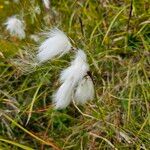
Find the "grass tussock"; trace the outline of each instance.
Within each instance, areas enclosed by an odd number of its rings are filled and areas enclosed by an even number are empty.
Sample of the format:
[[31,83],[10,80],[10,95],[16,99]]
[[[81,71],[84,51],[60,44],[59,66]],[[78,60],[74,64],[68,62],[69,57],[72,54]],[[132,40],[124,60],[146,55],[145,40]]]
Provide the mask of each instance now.
[[[40,0],[34,0],[30,1],[22,0],[18,3],[15,3],[11,0],[0,0],[0,149],[6,150],[11,149],[15,150],[24,149],[28,150],[33,149],[47,150],[52,149],[76,150],[79,149],[95,150],[102,149],[142,149],[147,150],[150,146],[150,19],[150,4],[149,0],[138,1],[136,0],[96,0],[98,1],[88,0],[67,1],[65,0],[51,0],[50,10],[46,10]],[[89,102],[84,106],[77,106],[73,102],[67,109],[58,111],[54,110],[52,104],[52,94],[57,88],[59,84],[58,79],[60,71],[67,66],[70,61],[67,54],[60,59],[56,59],[41,66],[32,65],[32,55],[28,56],[26,52],[29,51],[36,53],[37,47],[43,39],[40,33],[55,26],[58,27],[67,33],[75,46],[83,48],[88,55],[88,59],[94,80],[96,95],[94,100]],[[10,37],[3,24],[7,18],[17,13],[26,23],[26,37],[23,41],[16,38]],[[31,34],[37,34],[40,38],[39,42],[35,42],[29,38]],[[36,6],[39,6],[40,12],[34,10]],[[24,60],[20,62],[17,58]]]

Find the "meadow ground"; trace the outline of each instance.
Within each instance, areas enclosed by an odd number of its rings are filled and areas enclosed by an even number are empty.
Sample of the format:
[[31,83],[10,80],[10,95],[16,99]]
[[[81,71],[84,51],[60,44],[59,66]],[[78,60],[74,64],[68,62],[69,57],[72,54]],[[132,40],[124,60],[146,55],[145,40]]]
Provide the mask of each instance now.
[[[46,150],[54,149],[75,150],[84,150],[115,149],[121,150],[128,149],[146,150],[150,148],[150,51],[150,0],[67,0],[51,0],[50,10],[46,10],[40,0],[21,0],[17,4],[11,0],[0,0],[0,149],[5,150],[35,149]],[[75,46],[84,49],[88,56],[88,60],[94,80],[96,94],[95,99],[82,106],[71,105],[65,109],[57,111],[53,109],[52,102],[52,93],[57,89],[60,84],[58,80],[60,72],[63,68],[67,67],[73,55],[67,54],[59,59],[55,59],[31,70],[30,63],[24,64],[26,60],[26,52],[36,52],[37,48],[43,39],[40,33],[56,26],[62,30],[72,39]],[[15,14],[24,19],[26,26],[26,39],[20,40],[10,36],[6,30],[4,24],[7,18]],[[40,40],[36,43],[29,38],[31,34],[35,34],[39,36]],[[23,60],[15,63],[19,59]]]

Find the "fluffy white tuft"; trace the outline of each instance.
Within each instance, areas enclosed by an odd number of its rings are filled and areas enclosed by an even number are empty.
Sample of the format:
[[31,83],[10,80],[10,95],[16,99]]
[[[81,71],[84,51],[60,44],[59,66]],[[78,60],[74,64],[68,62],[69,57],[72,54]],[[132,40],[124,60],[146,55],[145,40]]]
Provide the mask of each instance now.
[[65,108],[70,104],[71,100],[74,87],[74,83],[69,80],[66,80],[60,87],[56,93],[55,94],[53,99],[54,103],[56,109],[63,109]]
[[73,95],[74,97],[74,92],[76,87],[79,83],[79,81],[81,81],[87,73],[88,70],[89,72],[89,65],[87,63],[86,59],[86,55],[82,50],[78,50],[76,54],[75,59],[71,62],[71,66],[70,66],[61,73],[60,80],[63,84],[60,87],[56,93],[54,97],[55,107],[57,109],[62,109],[66,107],[70,104],[72,97]]
[[31,36],[30,34],[30,39],[34,41],[35,42],[39,42],[40,39],[38,35],[36,35],[32,34]]
[[43,0],[43,3],[46,9],[50,9],[50,1],[48,0]]
[[60,81],[63,82],[69,78],[73,78],[71,79],[75,82],[77,82],[83,78],[89,70],[89,66],[86,59],[86,55],[83,50],[81,50],[79,49],[76,54],[75,59],[71,62],[71,66],[70,66],[61,72]]
[[9,31],[11,36],[16,36],[20,38],[20,39],[24,39],[25,37],[25,30],[24,32],[25,28],[24,22],[16,18],[16,16],[13,16],[9,18],[8,19],[5,24],[6,25],[6,29]]
[[68,38],[64,33],[65,32],[63,32],[56,28],[55,28],[51,30],[49,34],[47,39],[43,42],[39,48],[37,56],[37,60],[38,59],[40,63],[42,63],[53,58],[54,57],[58,55],[67,53],[71,48],[72,47],[70,42]]
[[39,15],[40,13],[41,15],[41,10],[39,6],[40,5],[38,5],[34,7],[34,12]]
[[85,104],[88,100],[92,100],[94,97],[94,87],[92,79],[91,80],[90,76],[85,76],[87,77],[84,77],[77,87],[75,94],[75,100],[77,103],[78,104]]

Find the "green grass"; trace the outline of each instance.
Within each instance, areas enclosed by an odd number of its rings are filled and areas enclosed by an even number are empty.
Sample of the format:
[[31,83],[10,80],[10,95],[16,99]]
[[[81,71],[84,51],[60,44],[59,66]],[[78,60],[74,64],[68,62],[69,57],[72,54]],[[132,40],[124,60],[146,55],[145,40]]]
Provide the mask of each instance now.
[[[40,0],[30,1],[22,0],[17,4],[7,0],[0,0],[0,101],[0,149],[5,150],[11,149],[15,150],[26,149],[26,150],[33,149],[48,150],[53,149],[76,150],[83,150],[116,149],[120,150],[125,149],[149,149],[150,145],[150,49],[150,4],[149,0],[133,0],[132,3],[128,0],[120,1],[111,0],[111,1],[78,0],[74,1],[70,0],[51,0],[51,9],[48,13],[44,8]],[[96,95],[95,99],[89,102],[84,106],[76,106],[74,103],[64,110],[57,111],[53,109],[51,101],[53,92],[57,89],[60,83],[58,81],[60,71],[67,66],[70,60],[70,54],[65,55],[60,59],[56,59],[34,69],[28,72],[22,72],[22,67],[12,61],[18,57],[24,59],[25,51],[36,52],[36,48],[40,43],[35,43],[28,38],[32,34],[37,34],[44,30],[57,26],[65,32],[74,42],[74,46],[84,49],[88,56],[88,60],[94,78]],[[3,24],[10,15],[19,14],[26,21],[26,30],[27,38],[21,41],[13,38],[7,33]],[[35,14],[33,10],[37,3],[41,9],[41,14]],[[26,64],[29,69],[31,64]],[[41,37],[40,41],[44,40]]]

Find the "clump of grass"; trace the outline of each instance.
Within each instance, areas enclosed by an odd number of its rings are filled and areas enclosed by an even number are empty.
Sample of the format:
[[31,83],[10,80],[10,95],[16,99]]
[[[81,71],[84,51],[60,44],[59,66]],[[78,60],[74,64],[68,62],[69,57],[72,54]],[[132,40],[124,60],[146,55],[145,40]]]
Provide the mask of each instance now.
[[[61,0],[57,1],[52,0],[50,10],[45,10],[42,1],[28,1],[22,0],[17,4],[10,1],[0,1],[0,29],[1,33],[0,40],[0,51],[4,58],[0,59],[0,121],[0,149],[50,149],[51,146],[54,149],[149,149],[150,145],[150,116],[149,112],[150,94],[150,68],[150,58],[149,17],[150,13],[149,0],[139,1],[99,1],[86,0],[72,1],[65,1]],[[94,78],[96,94],[95,99],[84,106],[76,106],[74,103],[64,110],[57,111],[53,109],[51,101],[52,99],[51,95],[58,88],[58,73],[62,68],[66,67],[69,60],[68,55],[64,56],[63,59],[55,60],[38,67],[27,74],[21,73],[18,65],[11,60],[25,53],[25,49],[29,50],[33,48],[35,43],[28,38],[31,34],[35,34],[46,28],[50,28],[54,26],[60,26],[77,44],[77,46],[82,48],[87,51],[90,67]],[[17,14],[22,16],[26,23],[26,30],[27,38],[21,41],[16,39],[12,39],[6,31],[2,23],[10,16]],[[38,3],[41,13],[33,13],[34,8]],[[25,125],[29,115],[31,120]],[[21,53],[18,53],[19,49],[21,49]]]

